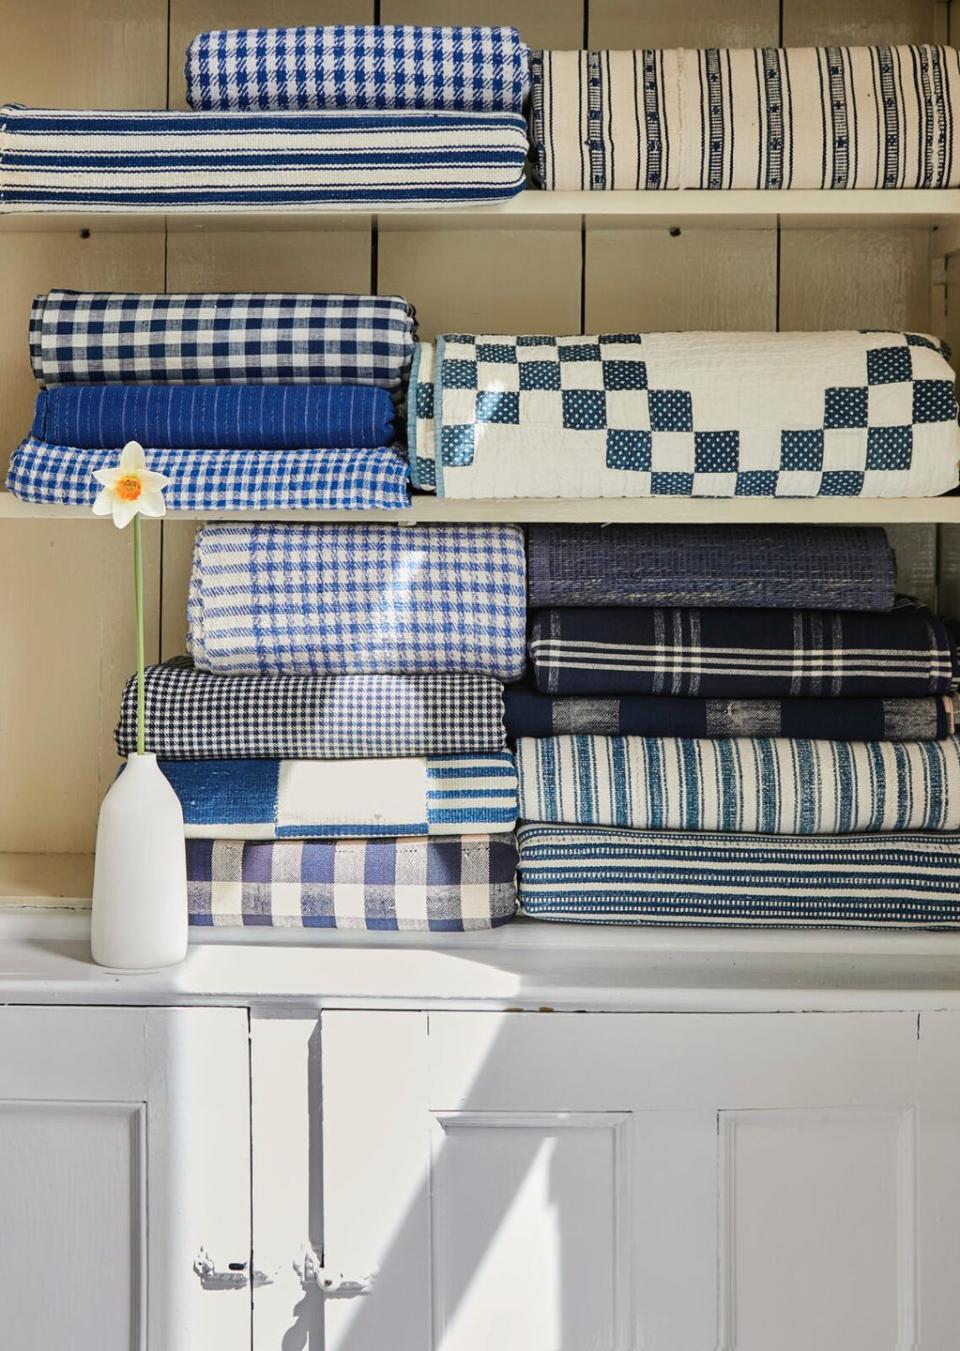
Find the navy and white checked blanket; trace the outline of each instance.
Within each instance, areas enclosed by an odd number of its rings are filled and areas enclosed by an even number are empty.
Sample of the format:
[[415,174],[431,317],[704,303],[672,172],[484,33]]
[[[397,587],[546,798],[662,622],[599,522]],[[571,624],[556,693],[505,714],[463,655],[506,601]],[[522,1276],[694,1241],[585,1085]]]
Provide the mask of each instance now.
[[0,212],[151,212],[308,211],[324,207],[378,211],[478,205],[508,199],[522,190],[528,145],[526,120],[517,113],[311,111],[295,112],[64,111],[6,106],[0,108]]
[[531,606],[635,605],[890,610],[895,600],[896,560],[882,529],[835,526],[675,526],[559,524],[528,527],[528,593]]
[[760,609],[569,608],[536,611],[532,622],[530,648],[537,688],[552,694],[649,694],[740,699],[752,697],[923,696],[950,693],[954,686],[954,644],[946,624],[918,603],[905,597],[889,613]]
[[513,919],[516,907],[516,846],[514,836],[505,834],[439,838],[316,841],[248,842],[236,840],[186,841],[189,924],[201,926],[252,926],[389,931],[455,932],[495,927]]
[[276,759],[161,761],[159,765],[180,799],[187,838],[270,839],[441,835],[511,831],[517,821],[517,780],[513,757],[507,750],[487,755],[330,760],[284,760]]
[[614,51],[547,51],[532,54],[532,121],[538,180],[547,189],[568,190],[943,188],[960,185],[960,152],[954,130],[955,109],[960,99],[960,54],[950,47],[904,46]]
[[856,742],[762,737],[711,739],[665,737],[561,736],[519,739],[516,746],[520,818],[540,822],[797,835],[906,830],[960,830],[960,740],[920,742]]
[[406,530],[387,525],[302,525],[261,523],[209,525],[197,533],[188,602],[188,646],[198,668],[222,673],[327,674],[391,673],[413,674],[437,672],[486,674],[505,681],[521,677],[525,666],[525,558],[522,532],[515,526],[488,525],[418,526]]
[[405,384],[415,346],[416,322],[413,307],[401,297],[339,294],[221,293],[144,294],[53,290],[34,299],[30,315],[29,336],[32,367],[37,380],[44,385],[99,383],[246,383],[279,382],[372,385],[398,391]]
[[211,31],[197,35],[187,49],[185,67],[188,106],[195,109],[409,109],[521,112],[529,86],[529,51],[512,27],[451,27],[330,25]]
[[522,913],[535,918],[578,922],[698,926],[954,928],[960,925],[960,833],[901,833],[817,838],[672,831],[650,831],[529,824],[519,828],[519,891]]
[[[233,759],[242,758],[331,759],[441,755],[500,751],[504,747],[503,698],[501,682],[482,675],[357,675],[323,676],[216,675],[196,670],[189,658],[179,657],[145,670],[145,720],[147,748],[163,759]],[[116,741],[122,757],[136,750],[136,677],[132,677],[124,688]]]
[[[953,735],[956,728],[956,696],[945,695],[927,698],[803,698],[763,699],[673,697],[658,695],[589,696],[556,696],[518,685],[504,690],[506,732],[512,738],[580,734],[605,736],[624,735],[708,738],[754,736],[807,738],[852,741],[935,741]],[[135,749],[135,728],[131,704],[130,729],[124,751]]]
[[[409,470],[406,461],[390,448],[343,450],[302,450],[154,449],[145,449],[147,469],[166,475],[171,481],[163,493],[168,511],[177,511],[322,509],[337,510],[405,509],[409,504],[408,482]],[[21,443],[11,458],[6,486],[12,494],[26,502],[78,506],[91,506],[100,487],[91,475],[98,469],[114,468],[119,461],[120,449],[93,449],[54,445],[29,437]]]
[[419,347],[413,363],[407,413],[413,486],[453,498],[592,498],[672,495],[701,497],[934,496],[957,487],[960,443],[953,372],[941,340],[917,333],[839,331],[820,333],[685,332],[578,336],[448,334]]
[[57,444],[101,448],[121,447],[129,440],[156,447],[192,449],[232,449],[373,448],[389,446],[394,438],[394,404],[388,391],[374,387],[279,384],[169,386],[136,384],[132,385],[66,385],[39,392],[31,435],[36,439]]

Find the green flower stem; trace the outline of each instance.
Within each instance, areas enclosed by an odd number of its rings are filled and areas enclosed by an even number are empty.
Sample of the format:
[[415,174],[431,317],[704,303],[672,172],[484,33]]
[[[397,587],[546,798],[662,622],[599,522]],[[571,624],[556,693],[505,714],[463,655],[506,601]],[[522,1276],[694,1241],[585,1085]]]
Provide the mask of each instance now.
[[145,752],[145,672],[143,582],[143,571],[141,522],[139,513],[133,518],[134,536],[134,556],[137,646],[137,753],[142,756]]

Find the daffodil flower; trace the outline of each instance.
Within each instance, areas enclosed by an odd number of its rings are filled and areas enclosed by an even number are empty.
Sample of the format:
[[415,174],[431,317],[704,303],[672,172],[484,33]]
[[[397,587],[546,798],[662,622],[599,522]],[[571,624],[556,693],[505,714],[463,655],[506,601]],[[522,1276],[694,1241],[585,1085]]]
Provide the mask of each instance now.
[[96,470],[92,475],[102,487],[93,505],[93,513],[101,516],[112,514],[115,526],[122,528],[139,515],[157,518],[165,515],[165,504],[161,490],[171,481],[166,476],[147,470],[144,450],[138,442],[130,441],[123,448],[117,468]]

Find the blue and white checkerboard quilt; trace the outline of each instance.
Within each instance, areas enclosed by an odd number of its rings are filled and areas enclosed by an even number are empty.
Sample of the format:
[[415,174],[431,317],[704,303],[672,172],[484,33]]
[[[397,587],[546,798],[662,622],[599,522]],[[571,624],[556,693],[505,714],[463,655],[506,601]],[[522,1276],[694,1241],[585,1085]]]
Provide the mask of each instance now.
[[558,498],[678,495],[704,497],[935,496],[957,487],[960,444],[953,373],[940,340],[916,333],[838,331],[822,333],[657,333],[559,337],[448,334],[418,348],[412,369],[408,426],[413,485],[452,498]]

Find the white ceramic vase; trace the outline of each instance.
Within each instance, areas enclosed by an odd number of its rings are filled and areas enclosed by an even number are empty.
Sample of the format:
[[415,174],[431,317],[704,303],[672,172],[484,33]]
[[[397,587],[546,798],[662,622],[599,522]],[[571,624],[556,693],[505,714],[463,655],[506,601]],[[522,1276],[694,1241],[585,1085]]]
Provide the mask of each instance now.
[[184,959],[187,949],[187,884],[183,818],[179,799],[152,754],[129,754],[126,767],[113,783],[101,806],[98,825],[92,911],[91,942],[93,959],[100,965],[130,971],[149,970],[176,964]]

